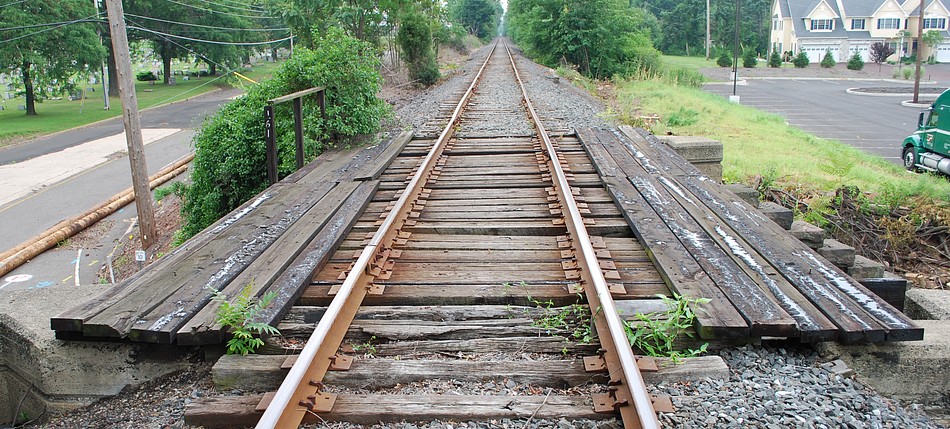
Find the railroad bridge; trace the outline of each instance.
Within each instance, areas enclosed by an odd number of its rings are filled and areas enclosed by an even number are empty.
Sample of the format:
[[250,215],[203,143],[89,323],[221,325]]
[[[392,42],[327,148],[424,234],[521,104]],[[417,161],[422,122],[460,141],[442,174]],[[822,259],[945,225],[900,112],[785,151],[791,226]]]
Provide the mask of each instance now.
[[[123,283],[50,320],[58,338],[191,345],[221,344],[229,335],[217,322],[211,289],[236,298],[247,286],[255,297],[274,291],[276,298],[257,318],[278,328],[282,335],[268,338],[260,356],[222,360],[219,383],[249,391],[276,391],[266,395],[210,398],[190,405],[186,422],[211,427],[296,427],[301,421],[338,420],[361,422],[444,419],[469,420],[516,417],[622,418],[625,427],[659,427],[655,412],[669,405],[646,392],[657,363],[634,355],[622,325],[637,314],[664,309],[658,296],[678,295],[709,300],[695,308],[697,341],[738,344],[766,337],[793,338],[805,343],[836,340],[849,343],[920,340],[924,332],[910,320],[643,130],[626,127],[585,129],[550,124],[534,106],[509,49],[501,43],[494,48],[466,91],[444,105],[433,125],[391,136],[381,143],[358,149],[333,149],[273,186]],[[441,377],[474,380],[512,378],[541,385],[586,386],[583,395],[486,396],[368,394],[351,391]],[[545,305],[582,307],[593,324],[588,342],[565,341],[563,331],[546,336],[533,321]],[[468,354],[515,356],[504,360],[453,359]],[[526,353],[545,357],[541,360],[516,358]],[[353,358],[370,347],[372,358]]]

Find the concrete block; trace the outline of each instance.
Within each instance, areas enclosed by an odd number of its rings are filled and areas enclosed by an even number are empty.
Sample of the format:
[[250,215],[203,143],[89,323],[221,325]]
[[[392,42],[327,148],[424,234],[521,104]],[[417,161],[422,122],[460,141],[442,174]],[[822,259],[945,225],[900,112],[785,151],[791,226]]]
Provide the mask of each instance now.
[[759,207],[760,212],[783,228],[787,230],[791,228],[794,218],[793,212],[790,210],[774,202],[762,202]]
[[827,232],[822,228],[803,221],[793,221],[790,230],[791,234],[799,240],[815,250],[822,247],[827,236]]
[[847,269],[848,274],[855,279],[863,279],[880,278],[884,277],[885,269],[884,265],[857,254],[853,265]]
[[723,148],[721,142],[703,137],[693,136],[657,136],[659,140],[663,142],[669,146],[681,156],[695,166],[706,176],[718,182],[722,182],[722,168],[721,163],[723,155]]
[[724,186],[734,194],[741,199],[752,206],[758,208],[760,203],[758,191],[743,184],[728,184]]
[[939,404],[950,396],[950,321],[914,321],[924,329],[924,339],[920,341],[897,342],[862,345],[843,345],[832,342],[820,343],[818,347],[823,356],[839,358],[855,371],[857,379],[863,383],[872,387],[881,394],[897,400],[927,404]]
[[[859,279],[860,283],[876,295],[900,311],[904,312],[905,308],[907,287],[907,280],[893,273],[884,272],[883,277],[879,278],[873,278]],[[914,319],[918,319],[918,317],[910,316]]]
[[939,320],[950,320],[950,290],[935,290],[915,288],[910,288],[906,294],[906,314],[914,319]]
[[[66,342],[56,339],[50,327],[50,318],[80,303],[76,297],[88,298],[97,296],[111,286],[101,285],[80,286],[57,285],[41,289],[6,291],[0,298],[0,373],[7,391],[0,391],[0,397],[25,398],[21,411],[36,417],[46,409],[50,414],[86,405],[101,397],[115,395],[128,385],[135,385],[190,366],[189,360],[194,350],[165,345],[87,342]],[[12,421],[12,412],[7,404],[6,409],[0,407],[0,422]]]
[[824,257],[833,264],[839,267],[846,268],[854,265],[856,255],[854,247],[848,246],[833,239],[826,239],[824,242],[822,247],[817,250],[820,255]]

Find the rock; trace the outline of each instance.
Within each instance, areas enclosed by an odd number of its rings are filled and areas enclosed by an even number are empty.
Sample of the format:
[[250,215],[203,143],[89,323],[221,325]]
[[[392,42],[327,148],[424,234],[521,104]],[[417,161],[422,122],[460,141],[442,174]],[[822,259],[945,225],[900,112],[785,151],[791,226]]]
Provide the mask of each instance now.
[[819,227],[803,221],[793,221],[790,230],[792,235],[813,249],[821,248],[827,236],[827,232],[823,229]]
[[906,293],[906,313],[914,319],[937,320],[950,320],[950,291],[946,290],[931,290],[915,288],[911,288]]
[[791,228],[794,218],[792,211],[780,205],[773,202],[764,202],[759,205],[759,210],[767,217],[776,223],[784,229],[789,230]]
[[859,255],[855,255],[854,264],[846,270],[850,276],[856,279],[861,279],[880,278],[884,277],[885,268],[882,264]]
[[822,247],[817,250],[818,253],[833,264],[839,267],[846,268],[854,265],[855,257],[855,249],[833,239],[826,239],[824,242]]
[[743,184],[729,184],[724,186],[742,200],[756,208],[758,208],[760,203],[758,191]]

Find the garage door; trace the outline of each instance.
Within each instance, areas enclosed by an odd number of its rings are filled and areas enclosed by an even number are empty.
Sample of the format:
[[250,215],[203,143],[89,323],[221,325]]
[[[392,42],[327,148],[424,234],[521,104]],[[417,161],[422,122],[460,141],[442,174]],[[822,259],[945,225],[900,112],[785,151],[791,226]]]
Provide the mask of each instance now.
[[822,45],[803,45],[802,49],[808,56],[810,63],[819,63],[824,56],[826,50],[830,50],[837,63],[839,48],[838,46]]
[[950,44],[942,44],[938,46],[935,55],[935,60],[942,63],[946,62],[950,62]]
[[870,54],[869,47],[865,46],[859,46],[855,47],[850,47],[848,55],[848,60],[856,52],[858,52],[860,56],[865,63],[870,62]]

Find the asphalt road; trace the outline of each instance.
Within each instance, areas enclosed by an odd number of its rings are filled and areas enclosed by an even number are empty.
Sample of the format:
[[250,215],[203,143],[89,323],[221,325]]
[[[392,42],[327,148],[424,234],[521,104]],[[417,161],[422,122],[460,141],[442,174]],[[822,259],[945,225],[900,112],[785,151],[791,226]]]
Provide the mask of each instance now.
[[[0,206],[0,253],[41,233],[61,221],[80,214],[131,186],[131,176],[128,158],[123,151],[109,157],[108,161],[76,172],[70,171],[63,180],[36,189],[29,194]],[[92,283],[98,270],[109,258],[120,238],[129,232],[136,219],[136,210],[134,202],[102,221],[82,238],[71,239],[65,246],[47,251],[0,279],[0,293],[9,290],[47,287],[56,284],[84,285]],[[145,145],[145,152],[150,175],[192,151],[191,138],[193,130],[208,113],[215,111],[229,99],[241,93],[237,89],[209,93],[189,100],[141,112],[143,128],[168,128],[181,130]],[[121,117],[112,120],[23,143],[0,151],[0,168],[42,160],[67,148],[84,149],[100,139],[113,137],[124,131]],[[62,167],[50,164],[50,169]]]
[[[870,80],[841,80],[749,79],[745,85],[738,85],[737,90],[741,104],[783,116],[789,124],[822,138],[835,139],[869,153],[879,155],[894,163],[900,163],[900,144],[905,137],[915,131],[918,116],[921,109],[901,106],[901,101],[911,99],[911,96],[872,96],[849,94],[845,91],[849,88],[886,87],[902,87],[912,91],[912,85]],[[727,97],[732,94],[733,85],[711,84],[703,89]]]

